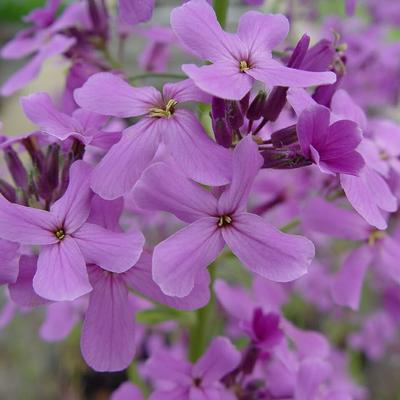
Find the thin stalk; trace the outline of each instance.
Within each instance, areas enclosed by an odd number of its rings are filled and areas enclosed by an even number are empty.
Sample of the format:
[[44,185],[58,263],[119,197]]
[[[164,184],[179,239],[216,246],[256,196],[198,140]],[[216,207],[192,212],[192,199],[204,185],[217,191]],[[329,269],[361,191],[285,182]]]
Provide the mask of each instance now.
[[213,3],[213,7],[215,11],[218,20],[222,28],[225,28],[226,24],[227,16],[229,5],[229,0],[214,0]]
[[132,82],[143,79],[151,78],[170,79],[178,79],[176,80],[186,79],[187,77],[186,75],[177,73],[157,73],[150,72],[146,73],[134,75],[128,78],[129,81]]

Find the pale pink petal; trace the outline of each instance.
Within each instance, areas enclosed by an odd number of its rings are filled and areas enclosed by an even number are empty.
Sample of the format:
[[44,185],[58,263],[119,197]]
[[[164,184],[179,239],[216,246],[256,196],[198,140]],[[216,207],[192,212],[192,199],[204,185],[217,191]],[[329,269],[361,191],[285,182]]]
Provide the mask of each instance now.
[[231,154],[229,150],[219,145],[208,137],[204,129],[193,113],[187,110],[177,110],[172,118],[159,120],[158,122],[163,141],[174,159],[185,175],[196,181],[206,185],[217,186],[228,183],[231,175]]
[[88,365],[97,371],[117,371],[122,370],[128,367],[132,360],[135,352],[134,319],[133,310],[128,301],[128,291],[121,277],[116,274],[106,273],[100,269],[96,268],[91,268],[90,273],[91,282],[93,286],[93,291],[90,296],[89,304],[83,325],[81,337],[81,349],[83,357]]
[[157,245],[154,250],[153,257],[153,279],[159,285],[161,289],[166,295],[180,297],[186,297],[193,290],[197,276],[217,257],[224,247],[224,243],[221,233],[218,228],[218,218],[204,217],[184,228]]
[[156,106],[161,101],[161,95],[159,91],[152,87],[133,87],[119,76],[108,72],[101,72],[91,76],[81,88],[75,90],[74,95],[75,100],[83,109],[103,115],[119,117],[123,118],[147,114],[151,108]]
[[260,275],[273,281],[282,282],[286,282],[294,280],[305,274],[314,256],[314,247],[311,241],[301,236],[285,234],[281,232],[257,215],[245,213],[241,213],[233,216],[231,225],[225,226],[221,230],[224,239],[232,251],[247,268]]
[[80,249],[87,263],[97,264],[108,271],[121,273],[126,271],[136,263],[139,258],[143,248],[144,242],[144,236],[139,232],[135,232],[123,233],[110,231],[98,225],[87,223],[75,232],[74,231],[73,237]]
[[67,236],[63,240],[56,244],[42,247],[37,264],[37,271],[33,280],[33,286],[36,293],[43,298],[55,301],[70,301],[84,295],[92,290],[89,280],[86,268],[86,263],[80,250],[74,239]]
[[102,197],[108,200],[113,200],[125,194],[131,190],[145,168],[149,165],[155,154],[160,140],[159,133],[156,127],[156,121],[154,119],[146,118],[124,131],[121,140],[111,148],[105,156],[96,167],[92,173],[91,184],[92,189]]

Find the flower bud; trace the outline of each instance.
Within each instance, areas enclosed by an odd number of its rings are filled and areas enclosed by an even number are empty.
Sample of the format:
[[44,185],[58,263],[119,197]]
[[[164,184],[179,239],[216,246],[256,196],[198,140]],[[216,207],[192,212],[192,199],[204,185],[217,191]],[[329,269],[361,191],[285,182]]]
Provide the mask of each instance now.
[[297,142],[298,138],[297,136],[296,125],[292,125],[290,126],[282,129],[272,133],[270,142],[272,143],[274,147],[279,148],[290,145],[296,142]]
[[16,203],[16,193],[14,188],[8,183],[2,179],[0,179],[0,193],[9,201],[14,203],[15,201]]
[[238,102],[229,100],[225,100],[225,118],[228,125],[231,129],[236,130],[243,126],[244,120],[244,118],[239,105]]
[[267,97],[267,93],[263,90],[261,90],[253,100],[250,105],[247,111],[246,116],[249,120],[258,120],[262,115],[264,109],[265,103]]
[[10,173],[14,181],[17,186],[23,188],[27,188],[28,182],[28,176],[27,172],[18,155],[10,146],[9,146],[4,149],[5,161],[8,167]]

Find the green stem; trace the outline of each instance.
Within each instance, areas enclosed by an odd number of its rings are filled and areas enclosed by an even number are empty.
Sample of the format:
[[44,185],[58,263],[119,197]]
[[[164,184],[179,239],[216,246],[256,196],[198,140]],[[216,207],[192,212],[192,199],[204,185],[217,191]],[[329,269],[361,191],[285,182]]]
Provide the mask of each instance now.
[[214,0],[213,3],[213,7],[216,13],[217,17],[218,20],[222,28],[224,28],[226,24],[228,8],[229,6],[229,0]]
[[150,78],[171,79],[178,79],[176,80],[186,79],[187,77],[186,75],[177,73],[154,73],[148,72],[150,73],[145,73],[132,76],[127,79],[131,82],[133,82],[139,80]]
[[216,298],[213,289],[213,285],[215,278],[216,265],[212,264],[209,268],[211,279],[211,295],[209,303],[204,307],[196,311],[196,319],[189,331],[189,352],[188,356],[191,362],[195,362],[205,351],[213,335],[214,327],[213,320],[215,316],[215,306]]
[[280,228],[281,231],[284,232],[288,232],[292,230],[301,224],[299,219],[294,219],[287,224]]

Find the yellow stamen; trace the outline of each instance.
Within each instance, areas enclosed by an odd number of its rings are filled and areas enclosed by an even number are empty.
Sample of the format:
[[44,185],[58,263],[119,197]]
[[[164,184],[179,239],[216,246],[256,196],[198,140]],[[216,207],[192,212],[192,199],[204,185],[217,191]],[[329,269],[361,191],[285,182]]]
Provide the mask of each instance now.
[[240,60],[239,66],[240,72],[244,72],[250,69],[249,65],[248,65],[247,61],[243,60],[241,62]]
[[385,235],[385,231],[375,230],[371,232],[368,238],[368,244],[372,246],[373,245],[380,239],[382,239]]
[[232,223],[232,218],[230,216],[226,215],[222,216],[220,216],[218,222],[218,226],[220,227],[224,227],[222,226],[228,225]]
[[62,229],[57,229],[59,230],[55,231],[55,236],[58,238],[56,239],[63,240],[65,237],[65,231]]
[[171,98],[167,103],[165,107],[165,109],[154,107],[156,108],[151,108],[149,112],[149,116],[153,117],[162,118],[170,118],[175,110],[175,106],[179,103],[175,100]]

